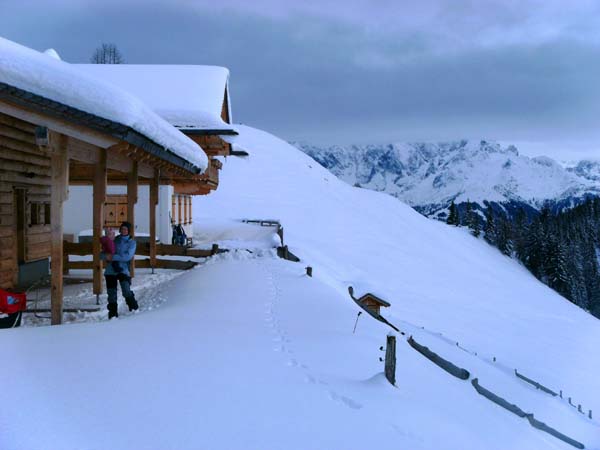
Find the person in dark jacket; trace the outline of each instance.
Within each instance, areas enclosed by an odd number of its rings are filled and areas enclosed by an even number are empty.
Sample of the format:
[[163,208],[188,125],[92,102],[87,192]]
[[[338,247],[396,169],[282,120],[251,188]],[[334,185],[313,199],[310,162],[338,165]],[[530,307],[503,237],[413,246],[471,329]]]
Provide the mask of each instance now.
[[134,258],[136,249],[136,241],[130,235],[132,225],[128,222],[123,222],[120,227],[120,235],[114,239],[115,254],[101,252],[101,258],[112,263],[106,265],[104,274],[106,283],[108,298],[108,318],[118,317],[117,290],[117,284],[120,284],[123,296],[130,311],[137,310],[139,306],[131,289],[130,265],[130,261]]

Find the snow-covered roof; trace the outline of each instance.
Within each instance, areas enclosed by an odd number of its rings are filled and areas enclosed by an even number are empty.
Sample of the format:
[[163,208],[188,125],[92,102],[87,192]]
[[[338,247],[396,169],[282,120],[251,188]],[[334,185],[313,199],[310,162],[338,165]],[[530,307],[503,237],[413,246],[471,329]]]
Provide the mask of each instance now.
[[[225,67],[193,65],[139,65],[117,64],[108,65],[94,64],[79,64],[79,68],[88,74],[116,85],[139,97],[156,112],[176,127],[183,129],[210,130],[217,131],[234,130],[233,126],[222,119],[221,114],[228,84],[229,72]],[[231,122],[230,100],[227,99],[228,116]]]
[[78,67],[0,37],[0,86],[9,86],[60,104],[78,110],[123,126],[138,133],[148,140],[160,146],[166,154],[171,153],[193,165],[196,169],[205,170],[208,165],[207,155],[194,142],[158,115],[138,98],[122,89],[87,74]]

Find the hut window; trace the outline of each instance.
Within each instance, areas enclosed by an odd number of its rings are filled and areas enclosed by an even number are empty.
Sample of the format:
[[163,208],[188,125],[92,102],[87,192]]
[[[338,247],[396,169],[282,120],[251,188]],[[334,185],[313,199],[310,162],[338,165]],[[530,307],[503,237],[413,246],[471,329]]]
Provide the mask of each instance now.
[[44,203],[44,223],[45,225],[49,225],[51,223],[51,219],[50,203]]
[[29,205],[29,220],[28,222],[29,226],[44,225],[50,225],[50,203],[46,202],[31,202]]
[[29,224],[30,226],[37,225],[41,224],[40,210],[41,210],[39,203],[32,203],[34,202],[30,203],[30,217]]

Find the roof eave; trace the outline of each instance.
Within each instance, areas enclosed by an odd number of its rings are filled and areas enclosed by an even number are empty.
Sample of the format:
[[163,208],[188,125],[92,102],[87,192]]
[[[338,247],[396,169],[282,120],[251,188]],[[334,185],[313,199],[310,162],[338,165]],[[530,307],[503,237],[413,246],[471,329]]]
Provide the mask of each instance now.
[[69,121],[75,124],[89,128],[122,140],[142,149],[150,154],[175,165],[191,173],[198,174],[204,172],[201,168],[191,163],[170,150],[165,148],[128,126],[95,115],[10,85],[0,81],[0,99],[5,99],[40,113],[60,119]]
[[182,132],[187,135],[237,135],[239,134],[236,130],[232,129],[212,129],[190,128],[177,128]]

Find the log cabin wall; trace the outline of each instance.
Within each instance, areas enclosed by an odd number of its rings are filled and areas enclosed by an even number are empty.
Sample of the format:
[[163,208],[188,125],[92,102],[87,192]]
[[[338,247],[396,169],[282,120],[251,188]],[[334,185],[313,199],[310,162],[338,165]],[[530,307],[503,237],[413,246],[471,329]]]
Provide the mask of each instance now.
[[35,143],[35,125],[11,117],[0,113],[0,288],[13,288],[18,282],[18,272],[19,264],[31,262],[49,257],[51,250],[50,217],[50,192],[51,178],[49,153],[40,149]]

